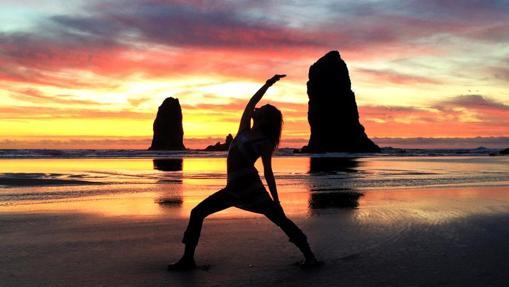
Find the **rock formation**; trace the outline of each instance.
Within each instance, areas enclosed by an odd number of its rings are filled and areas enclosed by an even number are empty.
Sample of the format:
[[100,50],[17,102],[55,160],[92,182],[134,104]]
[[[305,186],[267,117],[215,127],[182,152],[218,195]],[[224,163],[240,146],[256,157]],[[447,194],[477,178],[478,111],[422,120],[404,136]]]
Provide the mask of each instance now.
[[499,153],[503,155],[509,155],[509,148],[507,148],[505,149],[500,151]]
[[225,139],[225,143],[221,144],[223,143],[218,142],[214,145],[210,145],[205,148],[206,151],[226,151],[229,149],[230,145],[233,140],[233,136],[230,134],[229,133]]
[[309,68],[309,80],[307,83],[307,91],[309,99],[308,110],[308,119],[311,130],[311,134],[308,145],[303,147],[302,152],[379,152],[380,148],[369,139],[364,131],[364,127],[360,124],[358,111],[354,93],[351,89],[351,84],[348,69],[345,62],[342,60],[338,51],[331,51],[321,58]]
[[159,108],[153,126],[153,136],[152,143],[149,150],[184,150],[183,137],[182,113],[180,104],[178,100],[171,97],[165,99]]

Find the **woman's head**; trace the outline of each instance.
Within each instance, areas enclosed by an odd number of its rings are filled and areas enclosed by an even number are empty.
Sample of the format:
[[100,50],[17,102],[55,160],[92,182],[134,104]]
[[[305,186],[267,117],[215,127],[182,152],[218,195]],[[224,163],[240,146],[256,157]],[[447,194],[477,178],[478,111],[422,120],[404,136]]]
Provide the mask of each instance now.
[[253,129],[261,131],[273,144],[273,150],[275,150],[279,143],[281,135],[283,121],[282,114],[277,108],[269,104],[256,108],[253,115]]

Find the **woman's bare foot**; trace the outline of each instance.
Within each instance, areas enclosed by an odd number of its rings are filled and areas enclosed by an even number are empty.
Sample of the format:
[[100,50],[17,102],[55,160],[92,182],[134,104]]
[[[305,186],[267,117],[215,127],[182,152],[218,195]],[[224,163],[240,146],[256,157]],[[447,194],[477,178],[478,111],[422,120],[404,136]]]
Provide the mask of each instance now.
[[197,267],[195,263],[194,259],[187,259],[181,258],[180,260],[174,263],[168,265],[167,269],[169,270],[167,271],[187,271],[196,269]]
[[300,267],[302,269],[310,269],[322,266],[324,263],[321,261],[319,261],[315,258],[309,258],[311,259],[307,259],[301,262],[297,262],[297,264],[296,265]]

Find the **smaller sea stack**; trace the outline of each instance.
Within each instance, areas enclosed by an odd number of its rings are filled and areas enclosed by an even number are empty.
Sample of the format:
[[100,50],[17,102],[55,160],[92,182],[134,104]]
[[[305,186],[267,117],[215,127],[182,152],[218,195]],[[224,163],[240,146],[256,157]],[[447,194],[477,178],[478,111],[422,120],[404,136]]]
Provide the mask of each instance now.
[[225,139],[225,143],[222,143],[218,142],[214,145],[210,145],[205,148],[206,151],[225,151],[229,150],[230,145],[233,140],[233,136],[230,134],[229,133]]
[[179,100],[168,96],[159,107],[156,118],[153,125],[153,136],[152,143],[149,150],[185,150],[185,147],[183,143],[183,135],[184,135],[182,123],[182,112]]

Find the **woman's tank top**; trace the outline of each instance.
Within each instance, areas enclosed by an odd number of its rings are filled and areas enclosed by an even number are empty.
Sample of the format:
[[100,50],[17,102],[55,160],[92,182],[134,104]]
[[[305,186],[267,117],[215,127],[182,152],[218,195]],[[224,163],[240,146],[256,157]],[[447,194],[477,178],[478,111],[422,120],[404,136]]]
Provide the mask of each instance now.
[[248,169],[257,170],[254,168],[254,164],[261,155],[264,148],[266,149],[270,142],[266,137],[261,136],[254,137],[252,133],[248,129],[239,133],[232,142],[229,149],[228,153],[227,162],[227,171],[228,173],[240,171],[244,169]]

